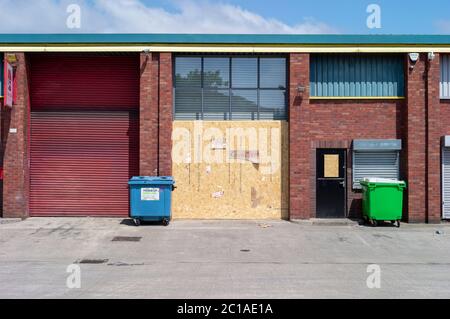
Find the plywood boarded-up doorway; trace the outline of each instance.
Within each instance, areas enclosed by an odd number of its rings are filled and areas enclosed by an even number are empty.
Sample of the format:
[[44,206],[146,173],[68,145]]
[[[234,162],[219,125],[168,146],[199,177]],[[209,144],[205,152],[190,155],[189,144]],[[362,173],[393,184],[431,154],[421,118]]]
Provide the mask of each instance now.
[[287,219],[289,202],[288,181],[288,123],[284,121],[174,121],[173,136],[173,174],[176,181],[177,189],[173,194],[173,218],[178,219]]

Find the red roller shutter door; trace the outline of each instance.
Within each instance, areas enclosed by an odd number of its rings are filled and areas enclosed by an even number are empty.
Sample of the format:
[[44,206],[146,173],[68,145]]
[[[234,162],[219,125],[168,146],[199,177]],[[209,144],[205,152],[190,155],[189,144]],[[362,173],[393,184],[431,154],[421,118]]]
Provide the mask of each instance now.
[[31,71],[31,102],[33,111],[43,110],[90,109],[120,109],[137,110],[139,106],[139,57],[135,55],[129,56],[113,56],[70,54],[48,54],[44,55],[36,54],[30,57]]
[[31,108],[30,183],[30,216],[127,216],[129,203],[127,182],[130,177],[138,175],[139,159],[139,121],[137,112],[139,91],[138,63],[135,57],[110,56],[106,57],[96,56],[87,57],[58,55],[52,56],[42,56],[38,55],[31,58]]

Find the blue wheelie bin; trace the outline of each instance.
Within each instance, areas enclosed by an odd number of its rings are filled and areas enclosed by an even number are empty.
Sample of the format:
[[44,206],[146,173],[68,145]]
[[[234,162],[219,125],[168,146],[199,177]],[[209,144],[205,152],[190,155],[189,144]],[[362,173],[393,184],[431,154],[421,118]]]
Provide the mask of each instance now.
[[130,216],[138,227],[142,221],[148,221],[161,222],[166,226],[168,225],[171,219],[171,196],[172,192],[175,188],[175,182],[173,177],[165,176],[160,177],[141,176],[137,177],[133,177],[129,182],[130,194]]

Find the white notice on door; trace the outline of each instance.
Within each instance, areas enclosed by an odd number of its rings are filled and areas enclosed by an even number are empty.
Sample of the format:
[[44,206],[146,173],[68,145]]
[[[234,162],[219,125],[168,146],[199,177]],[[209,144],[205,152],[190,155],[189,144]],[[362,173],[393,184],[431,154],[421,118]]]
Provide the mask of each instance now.
[[144,201],[158,201],[160,198],[160,193],[159,188],[142,188],[141,191],[141,200]]

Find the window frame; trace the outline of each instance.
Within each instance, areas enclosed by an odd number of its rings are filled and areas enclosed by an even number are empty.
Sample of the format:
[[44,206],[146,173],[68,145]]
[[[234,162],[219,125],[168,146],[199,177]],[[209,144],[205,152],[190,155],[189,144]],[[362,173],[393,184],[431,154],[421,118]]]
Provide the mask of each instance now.
[[[277,120],[287,121],[289,118],[289,78],[288,74],[289,62],[288,56],[281,54],[194,54],[176,54],[173,56],[172,69],[173,82],[172,86],[173,100],[173,120],[186,121],[192,120],[221,121],[249,121],[260,120],[264,121]],[[200,89],[201,93],[201,114],[196,119],[192,118],[177,118],[176,105],[176,92],[177,88],[176,81],[176,62],[179,57],[192,58],[201,58],[201,87],[195,89]],[[206,87],[204,83],[204,64],[205,58],[227,58],[229,61],[228,65],[229,69],[229,83],[228,87]],[[257,74],[256,84],[256,88],[244,87],[233,87],[233,72],[232,70],[234,58],[257,58],[257,66],[256,70]],[[261,60],[266,58],[284,59],[285,65],[284,73],[285,77],[284,88],[279,87],[275,88],[261,87]],[[256,91],[257,101],[257,108],[255,117],[251,116],[251,119],[239,118],[233,118],[233,91]],[[205,104],[204,102],[205,92],[212,91],[220,91],[223,90],[229,90],[228,98],[229,106],[228,111],[223,118],[217,119],[205,117]],[[279,91],[284,93],[284,115],[279,118],[261,118],[261,104],[260,91]],[[182,86],[181,89],[189,89],[189,87]]]
[[[439,90],[439,96],[441,100],[450,100],[450,54],[441,53],[440,58],[440,69]],[[444,67],[446,67],[447,80],[444,84],[444,78],[443,80],[444,74]],[[444,85],[447,84],[447,95],[444,95]],[[443,64],[446,63],[446,65]]]

